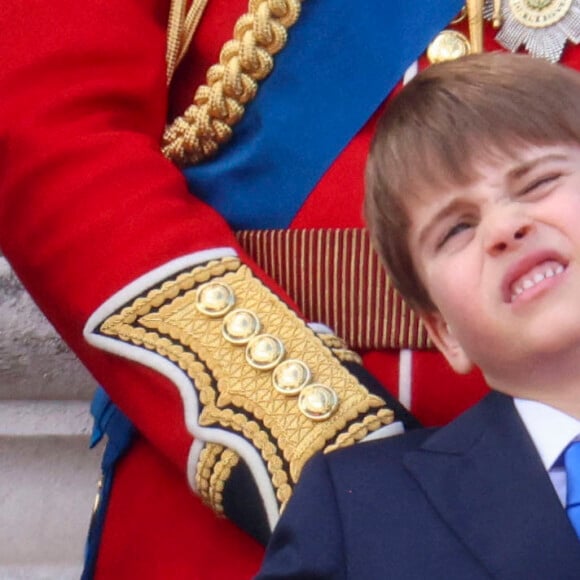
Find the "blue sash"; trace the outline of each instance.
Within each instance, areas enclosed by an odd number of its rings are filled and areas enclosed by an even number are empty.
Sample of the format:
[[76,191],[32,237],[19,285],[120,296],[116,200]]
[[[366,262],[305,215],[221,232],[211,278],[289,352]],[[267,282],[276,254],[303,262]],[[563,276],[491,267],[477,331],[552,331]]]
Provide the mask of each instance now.
[[216,157],[202,164],[184,170],[191,191],[221,213],[234,229],[287,228],[311,191],[337,156],[370,117],[437,33],[447,25],[463,6],[463,0],[367,0],[363,2],[348,0],[306,0],[302,6],[302,13],[296,25],[290,29],[288,43],[275,58],[274,71],[260,86],[256,100],[249,104],[244,118],[234,129],[234,137]]

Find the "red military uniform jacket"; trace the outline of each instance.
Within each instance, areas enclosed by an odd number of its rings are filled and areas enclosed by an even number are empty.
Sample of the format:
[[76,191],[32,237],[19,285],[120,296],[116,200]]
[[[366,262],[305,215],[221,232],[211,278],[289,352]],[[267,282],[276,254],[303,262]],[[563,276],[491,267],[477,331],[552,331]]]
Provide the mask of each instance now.
[[[209,410],[208,396],[225,391],[232,405],[238,404],[227,370],[241,351],[220,368],[219,354],[210,362],[196,345],[206,336],[200,329],[190,341],[182,336],[192,328],[177,300],[208,280],[227,278],[234,288],[254,289],[255,312],[272,303],[270,327],[287,329],[290,319],[299,344],[315,344],[311,366],[322,376],[321,352],[331,376],[362,397],[361,417],[372,416],[377,425],[365,424],[370,432],[388,423],[369,411],[377,401],[335,362],[355,359],[343,346],[321,341],[301,321],[309,316],[307,291],[296,291],[283,275],[265,261],[201,191],[190,191],[181,170],[159,151],[165,125],[192,102],[193,88],[205,83],[208,69],[219,61],[221,48],[232,36],[237,19],[249,8],[239,0],[211,0],[169,92],[166,85],[167,3],[149,0],[114,3],[58,1],[25,3],[9,0],[3,4],[0,83],[0,247],[42,310],[139,432],[116,468],[95,570],[95,578],[181,578],[218,579],[249,578],[257,571],[264,548],[227,519],[218,517],[191,491],[196,484],[207,502],[220,488],[198,465],[208,448],[196,449],[197,435],[230,419],[202,417],[200,402]],[[389,349],[370,340],[353,341],[366,367],[425,424],[444,424],[486,392],[481,376],[456,379],[439,355],[427,349],[400,356],[399,347],[407,344],[395,338]],[[324,232],[362,228],[361,207],[365,158],[374,126],[372,115],[336,157],[289,220],[290,230]],[[325,323],[337,322],[332,305],[341,292],[345,264],[360,264],[343,256],[334,263],[317,263],[300,276],[303,290],[314,287],[315,278],[337,266],[332,284],[311,301],[329,305]],[[258,462],[266,462],[279,501],[283,503],[285,486],[274,481],[281,471],[269,464],[267,443],[261,444]],[[370,290],[363,282],[361,306],[344,308],[349,317],[371,319],[363,293]],[[327,39],[321,29],[319,40],[344,51],[346,77],[351,62],[337,35]],[[575,67],[580,63],[577,48],[568,45],[562,61]],[[205,318],[192,309],[191,326],[203,319],[210,337],[213,317]],[[486,24],[485,49],[498,49],[491,26]],[[211,377],[226,390],[202,388],[202,377]],[[365,268],[348,279],[379,279]],[[308,256],[307,244],[298,245],[292,258]],[[399,314],[382,312],[373,318],[399,320]],[[326,446],[331,435],[322,435],[312,450]],[[136,330],[131,324],[142,315],[147,325]],[[340,87],[328,87],[328,100],[341,93]],[[239,365],[236,377],[246,376],[247,367]],[[183,379],[189,373],[199,392]],[[279,249],[297,241],[287,237]],[[259,441],[250,432],[245,440]],[[345,418],[335,431],[346,428]]]

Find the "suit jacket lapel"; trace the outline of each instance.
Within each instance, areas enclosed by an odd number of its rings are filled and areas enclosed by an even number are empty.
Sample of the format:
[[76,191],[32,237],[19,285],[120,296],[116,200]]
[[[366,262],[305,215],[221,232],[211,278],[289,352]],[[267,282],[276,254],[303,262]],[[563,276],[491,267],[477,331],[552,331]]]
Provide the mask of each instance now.
[[428,439],[419,451],[409,453],[405,458],[405,465],[418,482],[440,516],[488,571],[496,578],[549,578],[570,579],[580,577],[580,543],[575,535],[531,440],[510,398],[494,392],[473,409]]

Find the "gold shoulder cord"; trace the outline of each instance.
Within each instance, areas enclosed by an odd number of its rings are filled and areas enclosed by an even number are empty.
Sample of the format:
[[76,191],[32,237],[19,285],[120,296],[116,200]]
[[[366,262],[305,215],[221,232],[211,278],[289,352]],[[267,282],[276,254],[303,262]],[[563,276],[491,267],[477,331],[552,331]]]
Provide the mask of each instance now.
[[[197,89],[192,105],[165,130],[162,147],[164,155],[179,165],[195,164],[216,153],[219,147],[231,138],[233,125],[240,121],[245,111],[245,105],[256,97],[258,82],[268,76],[273,67],[273,56],[285,46],[287,39],[287,30],[299,19],[301,0],[250,0],[248,12],[240,17],[234,26],[234,38],[226,43],[221,50],[219,64],[211,66],[206,75],[207,83]],[[177,63],[173,58],[174,51],[168,50],[168,76],[173,71]],[[173,15],[182,12],[182,7],[172,7]],[[186,52],[183,46],[179,54]]]
[[168,20],[166,59],[167,65],[167,84],[169,85],[172,79],[175,70],[184,56],[188,49],[196,29],[207,5],[208,0],[194,0],[186,13],[186,4],[187,0],[171,0],[170,10]]
[[471,49],[471,53],[481,53],[483,50],[483,6],[484,0],[467,0],[466,2],[469,30]]

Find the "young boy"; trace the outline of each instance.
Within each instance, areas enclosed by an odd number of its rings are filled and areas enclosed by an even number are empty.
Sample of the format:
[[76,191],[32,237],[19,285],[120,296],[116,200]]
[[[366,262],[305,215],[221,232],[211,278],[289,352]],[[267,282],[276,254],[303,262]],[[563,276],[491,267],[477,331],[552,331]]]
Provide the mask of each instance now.
[[423,318],[432,339],[456,371],[463,374],[477,364],[494,392],[445,428],[413,432],[315,458],[306,469],[272,539],[260,578],[443,579],[580,579],[580,541],[566,512],[566,489],[575,487],[564,466],[564,452],[580,433],[580,75],[568,69],[520,55],[485,54],[431,67],[414,79],[393,101],[378,127],[368,164],[366,214],[371,234],[395,284]]

